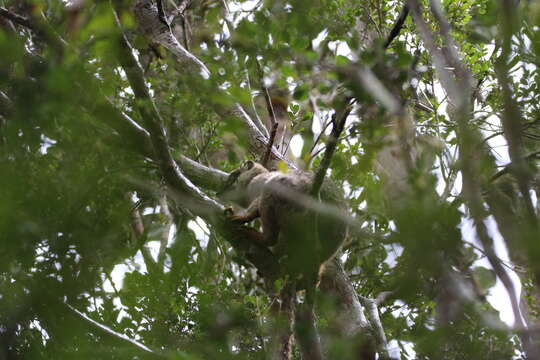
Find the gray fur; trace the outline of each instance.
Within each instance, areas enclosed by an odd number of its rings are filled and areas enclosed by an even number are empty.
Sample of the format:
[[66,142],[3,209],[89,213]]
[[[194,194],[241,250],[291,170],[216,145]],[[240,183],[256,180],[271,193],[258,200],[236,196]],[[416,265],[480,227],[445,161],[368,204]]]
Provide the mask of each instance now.
[[[247,207],[245,212],[233,215],[232,219],[240,223],[248,222],[260,216],[263,229],[264,244],[272,247],[273,252],[279,257],[289,273],[295,276],[309,274],[310,277],[316,276],[320,265],[334,256],[339,249],[344,239],[346,232],[346,225],[335,217],[321,214],[307,208],[306,203],[313,183],[314,173],[295,170],[284,173],[277,171],[268,171],[262,165],[248,161],[230,175],[236,180],[230,185],[230,189],[224,193],[225,198]],[[325,179],[320,192],[321,201],[343,208],[343,195],[339,188],[329,179]]]

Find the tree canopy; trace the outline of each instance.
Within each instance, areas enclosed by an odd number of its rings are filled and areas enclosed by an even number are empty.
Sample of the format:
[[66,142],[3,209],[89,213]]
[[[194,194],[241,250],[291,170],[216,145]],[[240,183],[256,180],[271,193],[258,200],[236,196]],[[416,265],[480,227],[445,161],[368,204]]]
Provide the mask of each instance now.
[[[540,359],[540,259],[540,175],[538,171],[540,156],[540,7],[538,2],[513,0],[445,1],[436,0],[376,1],[328,0],[297,1],[261,0],[0,0],[0,359],[97,359],[416,359]],[[239,206],[219,196],[231,173],[246,160],[254,160],[277,172],[313,171],[311,191],[293,197],[316,215],[331,214],[349,227],[340,251],[321,268],[315,291],[314,316],[295,317],[309,301],[309,289],[296,289],[280,270],[283,264],[275,249],[255,243],[263,231],[259,220],[242,226],[230,219]],[[322,201],[321,187],[326,176],[345,194],[343,208]],[[307,232],[311,222],[298,221],[298,233]]]

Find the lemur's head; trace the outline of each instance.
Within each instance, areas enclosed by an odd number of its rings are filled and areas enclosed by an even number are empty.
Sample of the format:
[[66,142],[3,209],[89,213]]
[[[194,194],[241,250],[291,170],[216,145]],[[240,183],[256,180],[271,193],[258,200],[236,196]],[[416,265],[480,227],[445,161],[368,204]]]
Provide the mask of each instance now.
[[229,200],[237,202],[241,204],[247,200],[247,188],[252,179],[258,175],[268,172],[266,168],[260,164],[250,160],[248,160],[243,162],[241,166],[230,173],[222,189],[216,194],[225,200]]

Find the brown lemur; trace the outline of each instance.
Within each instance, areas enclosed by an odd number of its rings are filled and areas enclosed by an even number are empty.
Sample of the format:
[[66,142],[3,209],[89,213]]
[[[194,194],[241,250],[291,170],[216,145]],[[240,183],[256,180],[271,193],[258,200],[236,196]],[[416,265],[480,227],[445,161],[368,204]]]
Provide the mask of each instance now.
[[320,211],[313,208],[329,204],[331,208],[344,207],[343,195],[338,186],[329,179],[325,179],[320,191],[320,203],[308,195],[313,184],[314,174],[310,172],[294,170],[288,172],[270,171],[260,164],[250,161],[245,161],[242,166],[231,173],[220,195],[223,199],[232,201],[246,208],[244,212],[229,214],[233,221],[243,224],[260,217],[262,225],[262,235],[259,245],[268,246],[283,265],[283,272],[296,280],[300,278],[307,282],[300,286],[310,286],[316,282],[321,265],[333,257],[339,249],[346,235],[346,225],[338,216],[330,211]]

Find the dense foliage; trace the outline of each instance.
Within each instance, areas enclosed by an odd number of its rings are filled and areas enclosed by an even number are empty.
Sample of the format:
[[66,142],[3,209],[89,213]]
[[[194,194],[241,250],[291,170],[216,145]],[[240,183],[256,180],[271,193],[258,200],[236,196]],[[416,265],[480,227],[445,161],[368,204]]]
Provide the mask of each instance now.
[[[412,1],[404,14],[403,2],[335,0],[294,1],[158,0],[177,40],[209,69],[209,78],[139,30],[130,1],[0,0],[0,359],[56,359],[81,358],[262,359],[268,351],[273,299],[250,258],[238,246],[238,234],[227,227],[226,216],[216,211],[227,205],[216,194],[228,173],[246,159],[262,160],[266,146],[257,147],[248,123],[231,109],[240,104],[264,136],[271,133],[268,99],[282,109],[285,137],[275,141],[275,168],[286,172],[287,165],[317,171],[325,154],[331,159],[327,174],[345,191],[350,231],[339,257],[367,317],[368,329],[353,329],[363,336],[341,336],[333,327],[331,311],[338,305],[318,290],[317,325],[328,359],[357,359],[363,339],[375,336],[381,358],[426,359],[540,359],[539,329],[540,281],[540,177],[537,168],[540,157],[540,7],[537,2],[500,0]],[[333,154],[327,152],[344,108],[351,108]],[[177,173],[167,168],[170,154],[178,165]],[[300,358],[298,345],[291,357]]]

